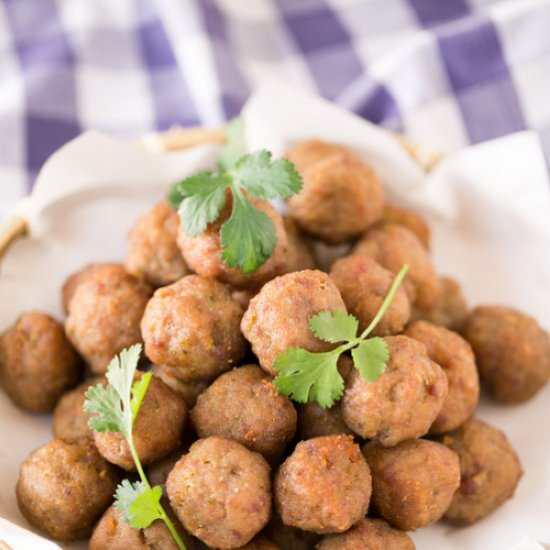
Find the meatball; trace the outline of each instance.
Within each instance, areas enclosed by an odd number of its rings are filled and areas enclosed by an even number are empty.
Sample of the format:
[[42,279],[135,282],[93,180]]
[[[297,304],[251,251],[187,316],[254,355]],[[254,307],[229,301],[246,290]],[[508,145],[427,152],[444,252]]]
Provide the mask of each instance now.
[[384,446],[391,447],[402,441],[426,434],[439,414],[448,392],[448,384],[446,376],[440,366],[429,359],[424,344],[406,336],[400,335],[384,338],[390,350],[390,357],[385,371],[377,380],[370,382],[364,379],[358,370],[354,369],[350,375],[341,404],[343,416],[346,423],[354,432],[364,438],[374,439]]
[[383,223],[397,224],[405,227],[415,234],[428,251],[430,249],[431,243],[431,234],[430,229],[426,221],[416,212],[410,209],[399,207],[393,204],[388,204],[386,201],[384,209],[382,220]]
[[58,402],[55,408],[53,415],[52,429],[54,437],[61,439],[68,442],[76,441],[83,438],[93,438],[93,432],[88,425],[90,414],[84,410],[84,404],[86,400],[85,394],[89,387],[98,384],[106,384],[106,379],[103,377],[95,377],[87,380],[76,388],[64,394]]
[[22,513],[31,524],[55,539],[65,541],[80,539],[89,536],[97,519],[111,503],[118,480],[116,470],[101,457],[91,442],[86,440],[76,443],[65,442],[56,438],[33,452],[22,463],[16,488],[16,494],[19,507]]
[[496,306],[481,306],[474,309],[466,321],[463,334],[473,348],[482,381],[489,392],[495,399],[504,403],[516,403],[525,401],[533,397],[547,382],[550,376],[550,340],[548,334],[539,325],[535,319],[515,309]]
[[323,311],[345,310],[345,306],[337,288],[327,274],[312,269],[288,274],[278,277],[264,285],[261,290],[252,300],[242,320],[241,329],[245,337],[251,344],[254,352],[263,368],[272,375],[277,374],[272,365],[277,356],[291,346],[301,347],[313,352],[329,351],[334,345],[322,341],[314,336],[309,327],[309,320],[311,316]]
[[174,368],[162,365],[160,366],[154,365],[152,369],[153,374],[159,378],[169,387],[184,400],[188,408],[192,408],[195,404],[198,397],[208,386],[208,381],[197,380],[199,381],[186,382],[178,378],[179,371]]
[[177,244],[177,237],[179,226],[179,219],[176,210],[170,207],[167,202],[163,200],[139,218],[129,232],[128,243],[128,252],[125,264],[129,273],[155,287],[165,286],[176,281],[189,273]]
[[[148,527],[144,529],[135,529],[123,521],[118,510],[114,506],[110,506],[96,526],[89,542],[88,550],[179,550],[177,545],[165,523],[161,520],[156,520]],[[180,528],[179,533],[187,547],[187,550],[192,550],[196,547],[189,536]],[[177,529],[179,524],[175,523]]]
[[[353,434],[345,423],[342,414],[340,402],[338,402],[330,408],[323,408],[314,401],[311,401],[298,407],[298,418],[299,434],[301,439],[308,439],[321,436],[337,434]],[[344,380],[347,380],[353,368],[353,362],[348,356],[342,355],[338,361],[338,369]]]
[[23,409],[33,412],[47,412],[52,410],[63,393],[78,382],[81,373],[80,362],[76,353],[66,337],[62,325],[44,312],[31,311],[24,314],[7,330],[0,337],[0,383],[14,403]]
[[291,401],[277,391],[270,378],[259,366],[247,365],[233,370],[222,375],[214,381],[210,387],[199,396],[196,404],[191,413],[191,419],[198,436],[203,438],[215,435],[235,440],[252,450],[261,453],[268,459],[275,459],[281,455],[289,441],[294,437],[297,421],[297,413]]
[[91,275],[94,271],[104,269],[108,266],[113,269],[117,270],[120,268],[120,264],[110,263],[92,263],[72,274],[66,279],[62,287],[62,305],[64,314],[68,315],[70,304],[76,289],[80,284],[83,281]]
[[304,231],[324,241],[331,243],[340,243],[358,236],[370,226],[381,219],[384,206],[384,192],[382,183],[371,166],[350,152],[338,152],[305,166],[301,171],[303,178],[303,187],[300,192],[288,199],[289,214]]
[[299,172],[303,172],[306,168],[335,154],[340,153],[345,153],[349,151],[346,147],[337,144],[325,142],[318,139],[307,139],[299,142],[289,149],[286,154],[286,158],[293,163]]
[[394,527],[404,530],[414,530],[428,525],[440,519],[448,508],[455,492],[460,483],[460,468],[457,454],[436,442],[419,439],[405,441],[392,448],[385,448],[373,443],[366,444],[363,450],[372,472],[373,482],[373,503],[382,516]]
[[291,526],[321,534],[344,532],[367,514],[371,493],[371,477],[369,468],[359,448],[350,435],[332,435],[312,439],[298,443],[294,451],[279,468],[275,478],[274,496],[277,509],[284,523]]
[[376,227],[368,231],[355,247],[352,253],[371,257],[387,269],[395,274],[407,263],[409,267],[409,271],[405,280],[405,287],[412,302],[420,308],[427,309],[434,307],[440,298],[441,290],[441,283],[433,268],[427,251],[417,236],[408,229],[402,226],[393,224],[385,224],[381,227]]
[[286,217],[283,219],[288,241],[287,263],[285,271],[289,273],[297,271],[301,271],[309,269],[315,269],[316,265],[311,244],[307,238],[301,234],[299,229],[296,224],[291,218]]
[[[365,256],[351,255],[337,261],[332,267],[330,275],[340,292],[348,310],[359,320],[359,331],[365,330],[378,312],[394,280],[394,274],[381,266],[373,259]],[[402,332],[410,316],[410,304],[405,289],[400,285],[391,304],[371,334],[376,335],[388,335]]]
[[232,298],[245,310],[247,309],[251,299],[257,293],[249,289],[232,289],[231,294]]
[[407,335],[423,343],[426,347],[429,357],[444,369],[448,382],[448,393],[440,412],[430,429],[430,433],[441,433],[456,429],[461,425],[473,414],[479,398],[479,380],[473,352],[469,344],[457,334],[441,326],[437,326],[424,321],[418,321],[411,324],[406,331]]
[[93,373],[104,374],[111,359],[123,349],[141,341],[140,322],[146,305],[151,293],[150,288],[133,277],[121,265],[111,264],[97,265],[81,278],[75,289],[69,304],[69,312],[65,325],[68,338],[89,364]]
[[[184,401],[159,379],[153,376],[142,403],[133,427],[133,438],[138,455],[144,465],[149,464],[169,454],[181,445],[183,432],[186,423],[187,411]],[[134,470],[135,466],[130,450],[124,435],[117,432],[94,432],[93,437],[99,452],[110,462],[128,470]]]
[[220,239],[221,225],[230,217],[232,201],[229,197],[218,219],[213,223],[209,224],[205,231],[196,237],[189,236],[180,228],[178,239],[178,245],[188,266],[194,271],[200,275],[214,278],[238,288],[249,288],[256,289],[272,278],[286,271],[288,250],[288,241],[281,214],[268,202],[254,197],[248,197],[251,203],[270,218],[275,227],[277,243],[270,257],[257,269],[253,272],[247,273],[236,267],[230,267],[222,260],[222,249]]
[[209,437],[193,444],[189,452],[180,459],[168,476],[166,488],[173,509],[187,530],[208,545],[222,549],[231,549],[238,548],[248,543],[268,522],[271,511],[271,489],[269,465],[261,455],[251,451],[235,441],[217,437]]
[[153,363],[173,368],[177,377],[186,382],[211,379],[227,369],[242,358],[246,350],[245,341],[238,328],[243,314],[243,308],[232,299],[230,291],[227,287],[218,281],[197,275],[190,275],[169,286],[158,289],[147,305],[141,325],[145,346],[145,353]]
[[445,516],[450,522],[464,525],[473,523],[488,515],[513,496],[514,492],[523,472],[518,456],[506,437],[501,431],[478,419],[472,418],[457,430],[441,437],[441,442],[458,454],[460,462],[461,479],[459,488],[455,494]]
[[318,546],[318,550],[415,550],[415,546],[412,540],[405,532],[394,529],[385,522],[378,519],[365,518],[361,520],[347,532],[343,534],[333,535],[326,536]]
[[155,462],[147,467],[147,474],[149,481],[152,486],[158,485],[163,486],[166,484],[166,480],[170,472],[178,461],[189,449],[190,445],[185,443],[184,442],[183,446],[160,460]]
[[278,514],[274,512],[270,521],[266,527],[265,532],[269,537],[273,541],[283,550],[313,550],[316,544],[320,539],[320,535],[314,533],[301,530],[284,524]]
[[411,318],[417,320],[425,320],[437,325],[441,325],[451,330],[460,332],[469,313],[468,306],[458,282],[450,277],[440,277],[441,291],[440,298],[432,309],[424,310],[417,307],[413,308]]

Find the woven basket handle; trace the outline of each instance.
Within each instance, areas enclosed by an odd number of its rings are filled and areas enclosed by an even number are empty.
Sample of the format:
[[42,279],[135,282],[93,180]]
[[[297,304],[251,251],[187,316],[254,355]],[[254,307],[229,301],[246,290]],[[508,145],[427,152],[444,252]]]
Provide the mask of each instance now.
[[[175,128],[157,135],[158,142],[165,151],[176,151],[207,143],[223,143],[225,137],[224,128],[212,129],[197,127],[189,128]],[[395,137],[403,148],[413,157],[424,170],[429,171],[442,158],[441,154],[429,148],[418,145],[402,134],[395,134]],[[0,259],[4,257],[11,245],[17,240],[28,234],[28,225],[26,220],[19,216],[12,216],[7,222],[0,226]]]

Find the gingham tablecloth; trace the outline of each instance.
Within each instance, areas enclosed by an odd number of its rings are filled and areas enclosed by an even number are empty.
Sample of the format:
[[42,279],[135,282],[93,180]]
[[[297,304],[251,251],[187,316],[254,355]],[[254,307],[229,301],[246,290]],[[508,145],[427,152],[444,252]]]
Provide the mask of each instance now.
[[404,131],[415,139],[445,151],[524,129],[536,129],[546,151],[550,153],[550,0],[68,0],[3,0],[0,6],[0,217],[29,189],[41,165],[54,150],[84,130],[94,128],[122,136],[136,136],[175,125],[214,125],[236,114],[256,84],[272,74],[315,92],[379,124]]

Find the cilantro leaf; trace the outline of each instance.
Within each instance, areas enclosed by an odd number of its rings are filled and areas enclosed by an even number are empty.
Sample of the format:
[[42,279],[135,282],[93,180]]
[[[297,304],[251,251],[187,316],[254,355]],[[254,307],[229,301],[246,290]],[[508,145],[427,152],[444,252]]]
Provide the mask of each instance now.
[[98,432],[117,432],[124,433],[125,427],[125,421],[123,413],[120,407],[120,398],[115,389],[111,386],[106,387],[101,384],[89,387],[85,394],[86,400],[84,406],[85,411],[94,414],[90,418],[88,423],[90,428]]
[[225,130],[226,138],[226,144],[222,147],[218,161],[219,167],[223,170],[230,170],[246,152],[244,136],[244,123],[241,117],[237,117],[228,122]]
[[344,382],[337,368],[339,354],[338,350],[321,353],[314,353],[301,348],[289,348],[277,357],[274,364],[274,368],[278,374],[274,380],[275,385],[279,392],[300,403],[305,403],[314,399],[323,408],[331,407],[342,395],[344,388]]
[[206,228],[208,224],[214,222],[218,217],[225,202],[225,187],[219,187],[206,194],[198,194],[184,199],[179,209],[180,222],[185,232],[190,236],[195,237],[201,234]]
[[248,201],[238,189],[234,194],[231,216],[222,226],[220,234],[223,251],[222,258],[229,267],[240,267],[244,273],[253,272],[271,256],[277,241],[275,227],[271,218]]
[[381,337],[374,337],[367,340],[360,342],[358,346],[351,351],[354,364],[361,374],[364,379],[370,382],[374,381],[383,374],[386,368],[386,364],[390,357],[390,352],[387,344]]
[[115,507],[119,510],[124,521],[134,528],[138,529],[142,529],[147,527],[157,519],[163,519],[162,510],[160,503],[162,496],[162,490],[160,486],[153,487],[149,487],[141,481],[133,482],[124,479],[117,488],[115,495]]
[[131,393],[131,400],[130,404],[132,415],[132,420],[134,423],[137,416],[140,408],[152,378],[152,374],[153,373],[149,372],[144,374],[137,380],[132,384]]
[[248,191],[255,196],[268,200],[290,197],[302,188],[302,179],[292,163],[285,159],[271,161],[271,153],[265,149],[254,153],[241,157],[232,172],[236,180]]
[[334,311],[323,311],[309,318],[309,326],[314,335],[318,338],[331,343],[353,340],[356,336],[359,324],[357,319],[352,315],[342,310],[336,310]]

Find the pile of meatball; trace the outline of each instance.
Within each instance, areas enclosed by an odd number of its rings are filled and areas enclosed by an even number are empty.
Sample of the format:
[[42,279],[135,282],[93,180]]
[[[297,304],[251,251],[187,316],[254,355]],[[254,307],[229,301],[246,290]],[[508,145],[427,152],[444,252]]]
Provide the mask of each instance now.
[[[481,389],[503,405],[528,401],[546,384],[550,375],[550,339],[535,319],[513,308],[489,305],[468,309],[457,281],[437,274],[430,260],[430,229],[420,215],[386,201],[381,180],[370,165],[342,146],[311,140],[298,143],[286,154],[303,176],[304,188],[288,200],[288,216],[283,216],[267,202],[255,202],[275,223],[278,241],[272,256],[255,272],[247,274],[221,260],[220,229],[230,210],[228,203],[219,218],[197,237],[184,234],[176,211],[163,201],[139,218],[129,233],[129,250],[124,264],[94,263],[69,276],[62,290],[64,324],[39,311],[26,312],[0,337],[0,382],[16,406],[34,413],[53,412],[53,440],[29,454],[21,466],[15,493],[22,513],[36,529],[61,542],[90,537],[90,550],[176,549],[166,525],[159,520],[141,531],[128,526],[112,503],[118,481],[135,476],[135,466],[122,434],[92,432],[83,406],[88,386],[106,382],[105,371],[112,357],[128,346],[142,342],[145,354],[140,368],[155,373],[134,426],[135,445],[152,483],[164,486],[164,503],[190,550],[202,548],[264,550],[413,550],[414,544],[407,533],[441,520],[458,525],[469,525],[488,515],[512,497],[523,472],[518,456],[503,432],[474,416]],[[338,363],[346,387],[342,399],[326,410],[312,402],[299,405],[279,393],[273,383],[275,357],[292,345],[321,353],[335,345],[317,339],[309,329],[308,318],[321,311],[349,311],[364,329],[375,316],[397,272],[407,263],[410,271],[374,333],[384,338],[392,355],[383,374],[372,383],[364,379],[346,355]]]

